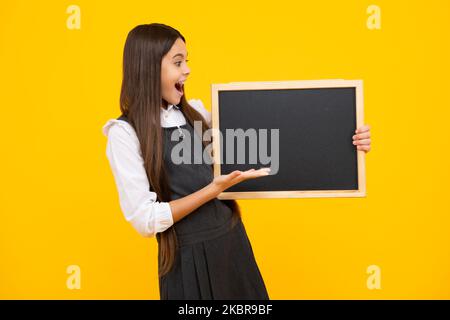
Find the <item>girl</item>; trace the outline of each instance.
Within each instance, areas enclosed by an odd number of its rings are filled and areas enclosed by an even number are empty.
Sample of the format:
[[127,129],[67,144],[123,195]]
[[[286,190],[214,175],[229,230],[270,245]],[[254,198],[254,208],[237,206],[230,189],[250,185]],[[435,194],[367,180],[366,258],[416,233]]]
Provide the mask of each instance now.
[[[166,25],[154,23],[135,27],[128,35],[125,44],[123,62],[123,76],[120,100],[121,117],[109,120],[103,127],[103,132],[108,138],[106,153],[117,185],[121,208],[126,218],[140,234],[146,237],[156,236],[158,244],[159,291],[161,299],[248,299],[269,300],[268,294],[243,223],[238,205],[235,200],[220,200],[216,197],[223,191],[242,181],[269,175],[269,168],[236,172],[214,178],[212,166],[203,162],[199,164],[174,164],[171,160],[171,150],[178,141],[173,141],[171,136],[179,134],[182,139],[182,128],[188,132],[187,139],[201,139],[194,131],[194,121],[201,121],[203,132],[210,128],[211,116],[200,100],[186,100],[184,84],[190,74],[185,39],[178,31]],[[358,148],[370,146],[368,127],[362,130],[363,136],[356,135],[352,138],[359,143]]]

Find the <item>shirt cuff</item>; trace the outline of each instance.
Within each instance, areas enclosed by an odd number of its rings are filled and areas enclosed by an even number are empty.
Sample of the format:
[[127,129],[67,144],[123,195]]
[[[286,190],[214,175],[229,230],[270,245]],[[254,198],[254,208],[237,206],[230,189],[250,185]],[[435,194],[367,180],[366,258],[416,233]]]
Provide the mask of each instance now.
[[155,233],[162,232],[169,228],[169,227],[173,225],[173,218],[170,206],[168,202],[162,202],[157,206],[155,208]]

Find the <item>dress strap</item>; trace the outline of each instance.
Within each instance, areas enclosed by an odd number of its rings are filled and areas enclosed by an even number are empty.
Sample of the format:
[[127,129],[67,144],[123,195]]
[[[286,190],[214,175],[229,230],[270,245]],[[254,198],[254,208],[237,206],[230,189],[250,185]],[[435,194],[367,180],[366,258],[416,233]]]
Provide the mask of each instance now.
[[122,114],[120,114],[122,115],[118,117],[117,120],[121,120],[125,121],[129,123],[129,121],[128,117]]

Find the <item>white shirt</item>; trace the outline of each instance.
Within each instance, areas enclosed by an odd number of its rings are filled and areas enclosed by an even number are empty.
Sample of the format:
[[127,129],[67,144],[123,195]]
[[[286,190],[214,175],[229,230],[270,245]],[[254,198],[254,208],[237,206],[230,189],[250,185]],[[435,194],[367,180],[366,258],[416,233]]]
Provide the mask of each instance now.
[[[156,202],[157,196],[155,192],[150,191],[150,185],[146,173],[140,147],[140,144],[134,129],[128,122],[110,118],[102,128],[102,132],[108,139],[106,149],[106,155],[109,161],[117,188],[119,197],[120,206],[126,220],[144,237],[153,237],[156,233],[164,231],[174,224],[170,206],[168,202]],[[169,104],[167,110],[161,107],[161,127],[167,127],[179,126],[186,124],[186,119],[180,110]],[[192,99],[187,102],[193,107],[202,115],[209,124],[211,123],[211,113],[205,109],[201,100],[197,99]]]

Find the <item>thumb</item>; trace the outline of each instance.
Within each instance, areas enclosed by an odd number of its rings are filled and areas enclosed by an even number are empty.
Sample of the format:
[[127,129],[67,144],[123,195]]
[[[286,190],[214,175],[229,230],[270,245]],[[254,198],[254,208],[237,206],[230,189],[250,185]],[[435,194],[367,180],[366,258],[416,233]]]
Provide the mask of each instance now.
[[229,174],[229,177],[231,180],[237,177],[241,174],[241,171],[237,170],[234,171]]
[[239,175],[240,175],[241,171],[240,170],[236,170],[231,173],[230,174],[231,177],[235,177]]

